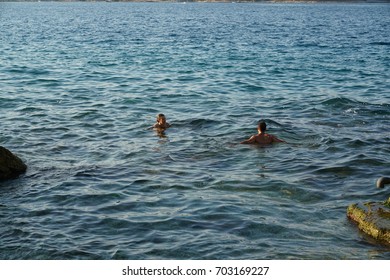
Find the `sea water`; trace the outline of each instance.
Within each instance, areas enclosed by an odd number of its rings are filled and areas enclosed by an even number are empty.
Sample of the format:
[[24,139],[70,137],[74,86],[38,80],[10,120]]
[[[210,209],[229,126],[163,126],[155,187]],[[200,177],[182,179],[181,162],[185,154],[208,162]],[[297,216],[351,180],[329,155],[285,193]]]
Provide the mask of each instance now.
[[[0,183],[0,259],[390,259],[389,248],[375,242],[360,232],[346,216],[346,209],[351,203],[386,200],[389,195],[388,187],[382,190],[375,188],[376,178],[390,175],[390,4],[372,4],[139,3],[0,3],[0,103],[1,125],[0,144],[21,157],[28,166],[28,171],[17,179]],[[267,122],[268,132],[288,142],[269,146],[239,145],[256,132],[256,124],[261,119]],[[161,134],[151,129],[158,113],[164,113],[172,127]]]

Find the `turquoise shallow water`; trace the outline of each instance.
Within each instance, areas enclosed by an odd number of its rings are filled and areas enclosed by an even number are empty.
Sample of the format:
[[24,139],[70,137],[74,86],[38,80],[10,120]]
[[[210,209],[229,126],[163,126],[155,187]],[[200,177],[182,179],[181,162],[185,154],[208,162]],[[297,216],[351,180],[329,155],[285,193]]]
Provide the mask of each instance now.
[[[348,204],[363,201],[384,201],[390,191],[375,189],[375,179],[390,174],[390,41],[389,36],[390,4],[278,4],[82,3],[0,3],[0,112],[2,119],[0,143],[20,156],[29,166],[27,173],[15,180],[0,183],[0,259],[390,259],[390,250],[361,234],[345,216]],[[289,142],[261,148],[237,144],[256,132],[256,121],[266,119],[270,132]],[[172,126],[163,136],[149,129],[159,112],[165,113]]]

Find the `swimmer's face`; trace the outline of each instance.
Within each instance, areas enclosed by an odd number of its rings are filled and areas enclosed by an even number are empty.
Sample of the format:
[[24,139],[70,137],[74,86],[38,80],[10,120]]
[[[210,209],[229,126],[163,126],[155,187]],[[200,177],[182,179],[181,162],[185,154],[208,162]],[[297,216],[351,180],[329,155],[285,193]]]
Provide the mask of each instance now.
[[160,124],[165,124],[166,122],[166,118],[161,116],[162,117],[158,117],[157,120],[157,122]]

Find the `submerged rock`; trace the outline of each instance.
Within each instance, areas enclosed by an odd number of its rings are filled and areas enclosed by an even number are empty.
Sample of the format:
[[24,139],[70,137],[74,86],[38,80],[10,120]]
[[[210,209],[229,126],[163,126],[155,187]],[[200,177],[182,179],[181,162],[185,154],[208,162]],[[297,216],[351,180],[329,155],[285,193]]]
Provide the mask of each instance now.
[[7,149],[1,146],[0,147],[0,180],[4,180],[11,179],[18,177],[18,176],[26,171],[27,167],[20,158],[15,155]]
[[350,205],[347,210],[347,215],[352,221],[356,222],[360,230],[361,230],[375,239],[385,244],[390,245],[390,196],[387,201],[383,202],[374,202],[358,203]]

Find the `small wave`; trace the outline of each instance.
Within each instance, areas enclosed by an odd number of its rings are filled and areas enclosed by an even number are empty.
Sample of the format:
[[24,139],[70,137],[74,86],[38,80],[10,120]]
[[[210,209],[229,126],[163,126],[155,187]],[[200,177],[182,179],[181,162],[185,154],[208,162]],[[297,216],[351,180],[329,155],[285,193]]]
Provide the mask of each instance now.
[[48,70],[41,69],[37,69],[24,66],[17,66],[10,68],[9,68],[5,70],[9,73],[16,74],[23,74],[40,75],[46,75],[50,73]]
[[30,106],[26,105],[28,106],[23,106],[19,108],[16,109],[16,111],[18,111],[22,113],[40,112],[42,112],[42,116],[46,116],[46,114],[44,114],[45,110],[41,108],[33,106]]
[[345,108],[349,109],[351,106],[355,106],[357,103],[356,101],[343,97],[336,97],[338,98],[333,98],[323,101],[322,104],[323,105],[327,107],[336,108],[340,108],[345,109]]
[[209,127],[211,126],[220,124],[220,121],[213,120],[211,119],[200,118],[198,119],[190,119],[185,121],[181,121],[175,122],[175,127],[189,127],[195,129]]
[[358,170],[354,168],[349,166],[333,166],[331,167],[326,167],[320,168],[316,170],[316,173],[324,175],[330,174],[332,175],[344,177],[353,175]]
[[389,108],[389,104],[379,104],[364,102],[359,101],[343,97],[336,97],[338,98],[333,98],[326,100],[321,103],[325,108],[326,110],[339,111],[341,114],[351,116],[349,115],[363,116],[361,115],[368,116],[389,115],[390,113]]
[[384,113],[388,112],[389,104],[383,103],[379,104],[371,103],[364,101],[364,102],[344,97],[338,97],[334,98],[331,98],[324,101],[321,104],[326,107],[337,108],[343,109],[347,112],[354,112],[354,109],[358,109],[362,108],[363,109],[367,108],[370,109],[370,106],[374,106],[373,110],[377,111],[378,110],[383,110]]
[[369,43],[369,45],[380,46],[390,46],[390,42],[373,42]]
[[378,159],[374,158],[357,158],[359,159],[352,160],[348,163],[352,166],[361,166],[365,168],[370,167],[368,166],[375,167],[381,167],[385,165],[386,163],[386,161],[379,158]]

